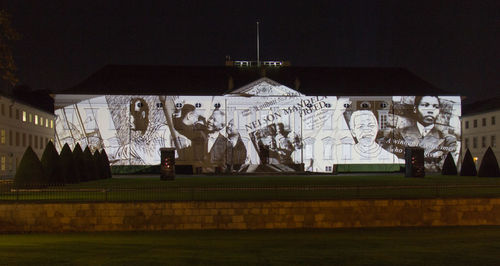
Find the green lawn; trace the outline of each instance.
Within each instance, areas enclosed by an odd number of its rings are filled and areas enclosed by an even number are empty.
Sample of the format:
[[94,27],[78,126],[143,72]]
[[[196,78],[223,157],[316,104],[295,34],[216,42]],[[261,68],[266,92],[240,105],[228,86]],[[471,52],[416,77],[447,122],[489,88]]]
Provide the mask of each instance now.
[[187,231],[153,232],[75,233],[61,234],[28,234],[0,235],[0,265],[7,265],[500,265],[500,227],[444,227],[442,228],[387,228],[365,229],[248,231]]
[[9,201],[20,200],[67,201],[129,201],[152,200],[299,200],[318,199],[413,198],[459,197],[500,197],[500,178],[488,178],[430,175],[425,178],[406,178],[401,174],[361,175],[345,174],[336,176],[328,175],[309,175],[239,176],[178,176],[172,181],[161,181],[158,176],[145,175],[141,176],[116,176],[111,179],[94,181],[77,184],[68,184],[64,186],[52,186],[42,189],[30,189],[16,190],[4,184],[0,191],[0,200]]

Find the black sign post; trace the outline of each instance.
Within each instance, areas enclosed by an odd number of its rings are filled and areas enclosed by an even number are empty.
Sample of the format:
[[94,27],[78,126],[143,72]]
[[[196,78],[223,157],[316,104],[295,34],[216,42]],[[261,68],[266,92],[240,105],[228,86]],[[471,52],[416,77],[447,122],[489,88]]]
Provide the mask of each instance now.
[[175,178],[175,148],[160,148],[161,156],[160,172],[161,176],[160,175],[161,180],[174,180]]
[[423,148],[415,147],[406,147],[405,150],[405,177],[424,177],[425,175],[424,160],[424,150]]

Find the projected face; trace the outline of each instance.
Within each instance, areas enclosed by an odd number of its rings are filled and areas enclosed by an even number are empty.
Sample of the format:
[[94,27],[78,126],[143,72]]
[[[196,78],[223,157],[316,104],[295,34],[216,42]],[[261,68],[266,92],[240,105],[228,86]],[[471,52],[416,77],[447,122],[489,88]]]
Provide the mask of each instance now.
[[435,121],[440,112],[439,108],[440,106],[439,101],[437,97],[429,96],[425,96],[420,99],[420,101],[415,103],[417,106],[417,114],[419,122],[420,122],[426,126],[435,123]]
[[229,137],[233,137],[238,135],[239,134],[236,128],[235,129],[234,121],[232,118],[228,123],[226,129],[228,136]]
[[376,136],[378,131],[378,124],[375,117],[371,111],[357,111],[352,114],[351,121],[351,130],[352,134],[358,141],[361,146],[368,146],[372,145],[375,141]]
[[224,126],[224,114],[222,111],[218,110],[214,110],[214,111],[207,121],[207,129],[209,132],[213,132],[221,130]]
[[143,135],[147,129],[149,122],[149,109],[147,104],[145,100],[141,98],[133,98],[130,104],[131,122],[133,125],[133,130],[140,131]]

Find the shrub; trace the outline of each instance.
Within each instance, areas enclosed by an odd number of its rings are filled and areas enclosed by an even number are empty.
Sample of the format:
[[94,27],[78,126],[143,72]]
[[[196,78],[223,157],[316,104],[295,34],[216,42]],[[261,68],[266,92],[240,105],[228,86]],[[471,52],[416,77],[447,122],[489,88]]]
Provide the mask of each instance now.
[[75,164],[72,151],[68,144],[66,143],[61,151],[60,155],[60,159],[61,173],[60,172],[61,179],[65,181],[65,183],[79,183],[80,181],[80,173],[75,170]]
[[492,147],[488,147],[482,159],[480,167],[479,166],[478,176],[483,177],[499,177],[500,173],[498,163],[494,153],[491,148]]
[[449,152],[446,157],[443,166],[442,171],[442,175],[457,175],[457,168],[453,158],[452,154]]
[[83,152],[79,143],[77,143],[74,148],[72,153],[74,162],[74,167],[73,171],[78,173],[80,182],[89,180],[88,179],[88,177],[87,172],[85,168],[85,161]]
[[110,164],[106,151],[103,149],[101,153],[102,158],[102,162],[104,171],[105,175],[104,173],[105,178],[110,178],[112,177]]
[[46,183],[51,184],[64,184],[64,176],[61,175],[60,158],[59,154],[58,154],[52,141],[49,141],[46,146],[41,158],[41,162],[45,177],[47,178]]
[[95,165],[97,174],[96,178],[99,179],[104,179],[104,171],[103,167],[102,158],[100,152],[97,150],[96,150],[93,155]]
[[476,167],[469,149],[467,149],[463,160],[462,163],[460,174],[462,176],[476,176],[477,174],[477,172]]
[[86,179],[87,181],[94,180],[98,179],[98,175],[96,167],[96,164],[94,160],[94,157],[88,146],[87,146],[83,152],[84,156],[83,155],[84,160],[85,170],[87,178]]
[[14,179],[15,185],[18,187],[30,187],[35,186],[33,187],[39,186],[44,183],[45,178],[41,162],[35,153],[29,145],[25,152],[17,169]]

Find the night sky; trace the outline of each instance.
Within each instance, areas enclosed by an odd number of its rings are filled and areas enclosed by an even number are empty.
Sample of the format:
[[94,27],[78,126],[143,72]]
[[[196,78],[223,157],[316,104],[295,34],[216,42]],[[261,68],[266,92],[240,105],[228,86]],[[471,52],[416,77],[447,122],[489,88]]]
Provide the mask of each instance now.
[[237,60],[256,60],[256,21],[260,21],[261,60],[289,60],[295,66],[361,66],[404,67],[440,88],[476,99],[480,99],[500,94],[500,1],[233,1],[36,1],[8,0],[0,3],[12,16],[13,26],[23,35],[23,39],[15,43],[14,51],[20,82],[35,88],[47,88],[58,90],[74,86],[107,64],[186,65],[223,65],[226,54]]

